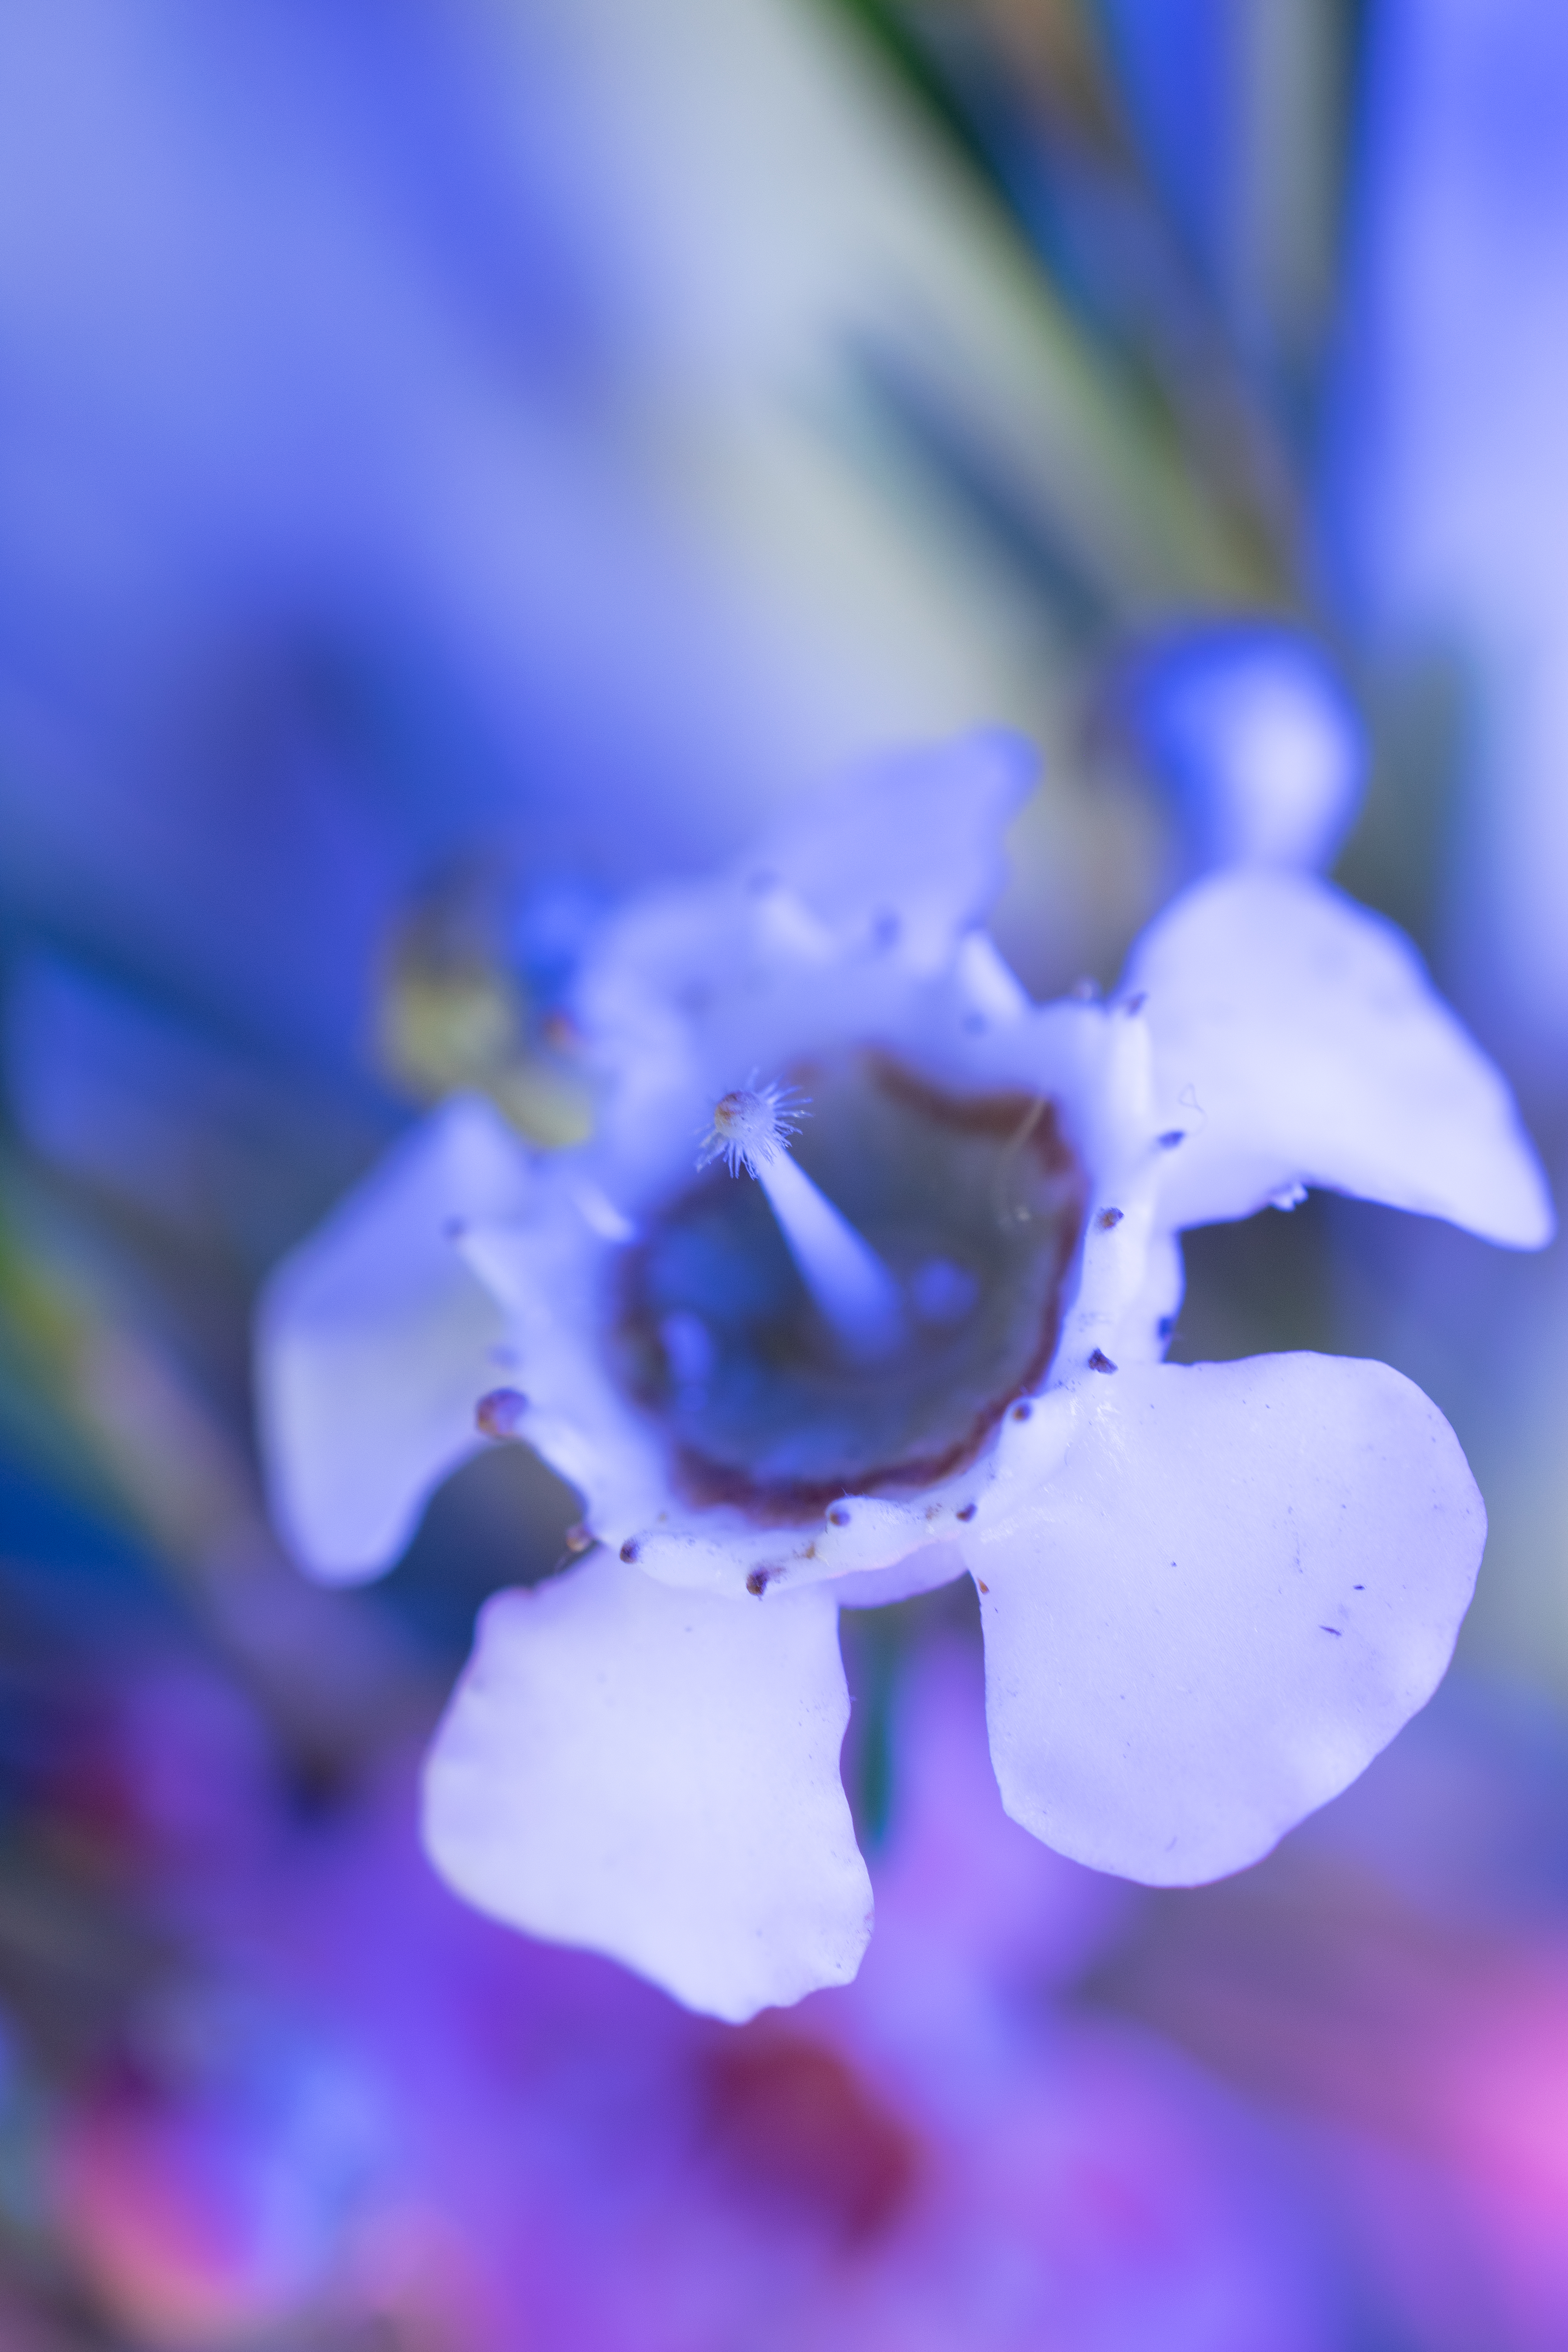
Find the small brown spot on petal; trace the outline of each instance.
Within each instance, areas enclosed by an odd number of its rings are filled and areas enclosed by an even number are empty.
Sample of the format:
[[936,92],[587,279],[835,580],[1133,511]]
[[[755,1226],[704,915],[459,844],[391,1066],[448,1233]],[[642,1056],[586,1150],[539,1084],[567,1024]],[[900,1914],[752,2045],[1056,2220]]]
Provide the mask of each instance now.
[[1097,1347],[1088,1360],[1089,1368],[1099,1372],[1107,1374],[1113,1373],[1118,1370],[1117,1364]]
[[1095,1219],[1095,1223],[1098,1228],[1103,1231],[1112,1230],[1123,1221],[1124,1213],[1119,1207],[1108,1207],[1098,1213]]
[[773,1571],[766,1567],[758,1567],[750,1571],[745,1579],[747,1591],[760,1598],[763,1594]]
[[976,1579],[977,1589],[983,1594],[988,1595],[990,1587],[982,1580]]
[[828,1510],[826,1515],[829,1521],[835,1527],[842,1528],[850,1524],[851,1513],[847,1508],[842,1506],[835,1506]]
[[500,1387],[487,1393],[479,1400],[475,1413],[476,1425],[480,1433],[497,1442],[515,1437],[529,1400],[520,1391],[510,1387]]
[[1029,1420],[1032,1414],[1032,1404],[1027,1401],[1022,1401],[1012,1408],[1012,1417],[1014,1421],[1022,1423]]
[[958,1510],[956,1517],[962,1522],[970,1522],[975,1517],[977,1510],[977,1504],[971,1502]]
[[636,1562],[639,1555],[639,1543],[634,1538],[629,1538],[621,1545],[619,1556],[622,1561],[628,1564]]
[[594,1548],[596,1539],[584,1523],[579,1521],[569,1526],[565,1531],[564,1539],[566,1549],[574,1554],[581,1554]]

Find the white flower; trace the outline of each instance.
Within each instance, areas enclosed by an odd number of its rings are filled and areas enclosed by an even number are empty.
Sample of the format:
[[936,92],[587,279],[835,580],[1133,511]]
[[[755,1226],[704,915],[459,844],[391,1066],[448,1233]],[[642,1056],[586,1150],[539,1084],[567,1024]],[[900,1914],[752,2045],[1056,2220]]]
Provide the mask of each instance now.
[[[1181,1295],[1180,1227],[1247,1213],[1315,1183],[1441,1216],[1517,1247],[1547,1238],[1552,1211],[1502,1082],[1436,999],[1404,939],[1319,880],[1278,870],[1221,874],[1178,899],[1143,937],[1114,1001],[1031,1004],[977,925],[1001,877],[1001,835],[1028,773],[1020,747],[990,738],[889,762],[721,880],[655,894],[620,917],[584,975],[579,1012],[604,1087],[595,1140],[536,1160],[481,1101],[456,1100],[413,1137],[276,1274],[258,1346],[263,1431],[279,1524],[302,1561],[329,1580],[369,1576],[398,1554],[429,1489],[489,1430],[520,1433],[579,1490],[598,1549],[553,1580],[493,1599],[427,1768],[426,1838],[437,1864],[473,1902],[526,1929],[614,1953],[693,2005],[735,2019],[853,1974],[868,1929],[869,1895],[837,1773],[847,1709],[836,1612],[973,1575],[983,1601],[992,1749],[1007,1811],[1061,1852],[1151,1883],[1194,1883],[1246,1864],[1351,1780],[1429,1695],[1446,1666],[1484,1543],[1483,1510],[1452,1432],[1418,1390],[1383,1365],[1300,1354],[1181,1369],[1161,1361]],[[762,1186],[785,1171],[826,1241]],[[697,1155],[739,1124],[738,1175]],[[849,1292],[812,1255],[840,1240]]]

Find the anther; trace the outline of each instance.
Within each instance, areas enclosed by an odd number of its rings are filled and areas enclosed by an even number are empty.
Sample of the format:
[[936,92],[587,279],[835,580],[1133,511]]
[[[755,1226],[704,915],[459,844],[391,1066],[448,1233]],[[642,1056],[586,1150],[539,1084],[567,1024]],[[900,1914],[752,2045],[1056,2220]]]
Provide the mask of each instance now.
[[773,1082],[759,1088],[752,1083],[728,1092],[717,1101],[699,1160],[701,1167],[723,1158],[732,1175],[739,1175],[742,1168],[754,1178],[788,1148],[788,1139],[797,1131],[809,1105],[795,1088]]

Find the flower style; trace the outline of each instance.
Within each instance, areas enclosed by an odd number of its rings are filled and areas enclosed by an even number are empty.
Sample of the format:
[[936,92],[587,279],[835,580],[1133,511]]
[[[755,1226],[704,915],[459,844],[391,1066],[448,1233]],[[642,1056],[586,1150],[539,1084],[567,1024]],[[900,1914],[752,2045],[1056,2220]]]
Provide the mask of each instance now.
[[1314,877],[1267,868],[1218,874],[1180,897],[1142,936],[1113,1000],[1031,1003],[981,927],[1032,762],[1011,738],[987,737],[886,761],[719,880],[656,891],[618,916],[583,971],[576,1013],[602,1091],[591,1142],[531,1156],[483,1101],[456,1099],[413,1136],[276,1273],[262,1308],[258,1356],[262,1433],[279,1527],[317,1576],[358,1580],[396,1558],[431,1487],[489,1433],[521,1435],[581,1491],[594,1550],[544,1585],[494,1597],[427,1765],[425,1835],[437,1867],[476,1905],[531,1932],[615,1954],[692,2005],[734,2020],[854,1975],[869,1927],[869,1889],[837,1771],[848,1709],[836,1614],[973,1576],[982,1601],[992,1754],[1007,1812],[1063,1853],[1151,1884],[1198,1883],[1245,1865],[1351,1780],[1429,1696],[1445,1669],[1482,1552],[1485,1514],[1453,1433],[1415,1387],[1384,1365],[1301,1354],[1177,1368],[1161,1360],[1182,1297],[1179,1231],[1327,1187],[1447,1219],[1514,1247],[1548,1238],[1551,1205],[1502,1081],[1436,998],[1402,936]]

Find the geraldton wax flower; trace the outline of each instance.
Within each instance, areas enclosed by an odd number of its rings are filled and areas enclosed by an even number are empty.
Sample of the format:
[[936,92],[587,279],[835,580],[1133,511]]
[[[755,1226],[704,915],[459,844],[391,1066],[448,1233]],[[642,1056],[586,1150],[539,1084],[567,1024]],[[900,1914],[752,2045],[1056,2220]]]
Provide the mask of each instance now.
[[989,737],[888,761],[714,882],[656,890],[611,923],[584,970],[575,1009],[600,1091],[592,1140],[535,1156],[480,1099],[454,1099],[404,1143],[274,1275],[258,1328],[262,1431],[278,1525],[302,1562],[328,1580],[374,1575],[405,1546],[430,1488],[489,1433],[521,1436],[580,1491],[595,1549],[543,1585],[492,1598],[426,1767],[425,1837],[438,1869],[476,1905],[533,1933],[612,1953],[693,2006],[734,2020],[853,1975],[870,1927],[870,1894],[838,1774],[847,1707],[837,1609],[893,1601],[969,1573],[981,1595],[991,1748],[1006,1811],[1050,1845],[1095,1867],[1155,1884],[1198,1883],[1245,1865],[1355,1777],[1432,1691],[1446,1667],[1485,1541],[1483,1508],[1452,1431],[1414,1385],[1384,1365],[1301,1353],[1179,1368],[1162,1361],[1182,1295],[1179,1231],[1329,1186],[1534,1247],[1552,1222],[1541,1174],[1501,1080],[1440,1003],[1402,935],[1314,877],[1257,867],[1216,875],[1177,898],[1144,934],[1111,1001],[1033,1004],[981,926],[1003,876],[1001,837],[1031,772],[1023,746]]

